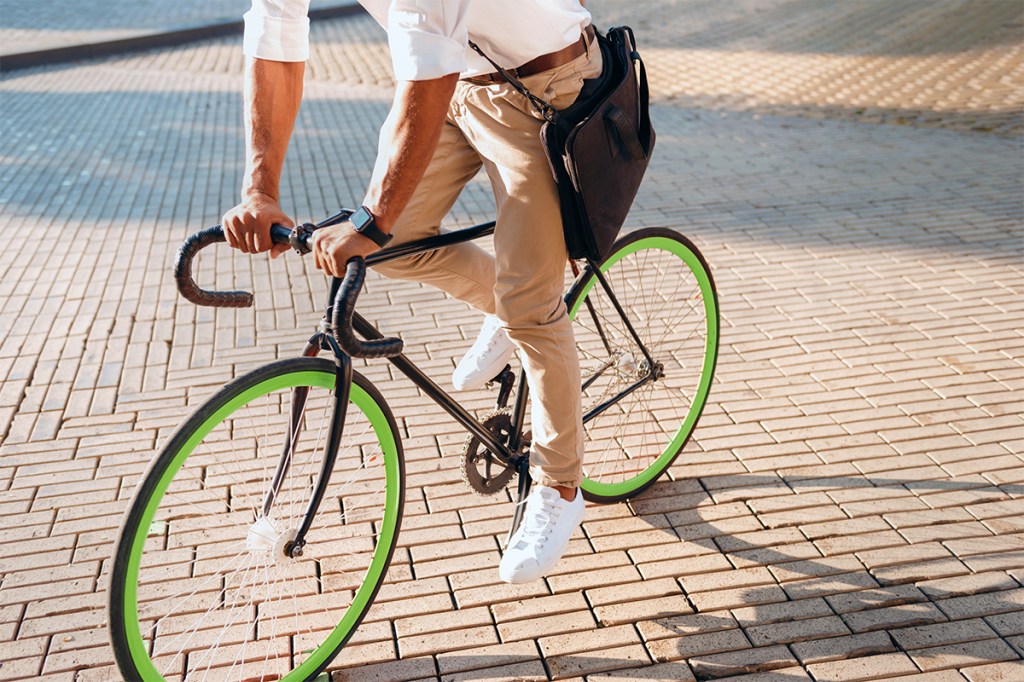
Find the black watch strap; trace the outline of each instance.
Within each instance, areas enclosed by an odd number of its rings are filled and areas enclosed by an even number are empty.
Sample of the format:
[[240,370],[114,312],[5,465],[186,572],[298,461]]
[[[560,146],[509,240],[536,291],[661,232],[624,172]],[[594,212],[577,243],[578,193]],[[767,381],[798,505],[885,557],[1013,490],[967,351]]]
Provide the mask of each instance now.
[[349,220],[354,230],[367,237],[383,249],[392,239],[393,235],[384,232],[376,225],[374,217],[365,206],[362,206],[350,216]]

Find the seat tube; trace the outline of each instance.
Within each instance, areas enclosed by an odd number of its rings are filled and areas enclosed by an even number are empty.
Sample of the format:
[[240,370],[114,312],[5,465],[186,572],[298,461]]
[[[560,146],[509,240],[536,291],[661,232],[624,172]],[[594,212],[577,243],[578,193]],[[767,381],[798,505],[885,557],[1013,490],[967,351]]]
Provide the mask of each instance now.
[[512,453],[518,453],[522,446],[523,434],[529,391],[525,368],[520,370],[519,385],[519,389],[516,395],[512,416],[512,431],[509,443],[509,448]]

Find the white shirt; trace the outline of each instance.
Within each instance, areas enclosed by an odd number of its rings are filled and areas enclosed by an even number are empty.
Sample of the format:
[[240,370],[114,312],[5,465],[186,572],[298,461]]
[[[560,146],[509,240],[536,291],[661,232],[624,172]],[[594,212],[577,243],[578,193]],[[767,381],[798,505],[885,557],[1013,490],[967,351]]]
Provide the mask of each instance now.
[[[427,80],[455,73],[466,77],[495,71],[492,66],[468,47],[470,38],[492,59],[504,68],[515,68],[541,55],[564,48],[578,40],[582,31],[591,20],[590,13],[576,0],[359,0],[362,5],[386,30],[396,78],[400,80]],[[309,56],[308,0],[252,0],[252,7],[245,15],[244,53],[248,56],[268,60],[292,62],[305,61]]]

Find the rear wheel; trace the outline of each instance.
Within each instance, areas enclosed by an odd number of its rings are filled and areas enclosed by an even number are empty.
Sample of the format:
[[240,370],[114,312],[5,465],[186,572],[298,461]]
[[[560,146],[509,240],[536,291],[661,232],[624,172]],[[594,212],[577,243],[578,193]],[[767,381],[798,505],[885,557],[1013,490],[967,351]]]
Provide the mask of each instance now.
[[668,228],[650,228],[632,232],[616,242],[600,268],[615,297],[650,357],[642,351],[595,274],[591,272],[577,281],[567,298],[581,364],[586,442],[582,488],[588,500],[611,503],[634,496],[650,485],[673,463],[694,430],[706,402],[715,369],[719,340],[719,315],[717,295],[712,275],[700,252],[687,238]]
[[[397,426],[383,398],[365,378],[354,373],[344,430],[333,474],[301,555],[291,559],[287,550],[311,497],[331,419],[336,374],[333,363],[325,359],[301,358],[272,363],[232,382],[202,405],[173,435],[140,482],[122,524],[111,574],[109,612],[112,643],[122,676],[131,680],[308,680],[324,669],[354,632],[383,581],[396,542],[403,502],[403,468]],[[276,477],[282,482],[267,514],[267,493]],[[289,465],[277,476],[284,452]]]

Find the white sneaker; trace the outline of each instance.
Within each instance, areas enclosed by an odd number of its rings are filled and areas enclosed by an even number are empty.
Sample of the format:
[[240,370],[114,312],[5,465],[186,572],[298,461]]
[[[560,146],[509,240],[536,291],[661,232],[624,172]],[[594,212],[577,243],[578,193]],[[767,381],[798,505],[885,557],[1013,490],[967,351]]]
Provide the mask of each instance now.
[[515,346],[502,327],[499,319],[493,315],[487,315],[476,341],[459,363],[452,376],[452,383],[457,390],[470,390],[479,388],[496,376],[515,354]]
[[524,583],[541,578],[555,566],[564,553],[571,537],[582,521],[585,513],[585,506],[581,490],[577,488],[576,498],[570,502],[563,500],[556,489],[544,486],[536,486],[527,498],[525,514],[520,527],[513,536],[499,564],[499,575],[504,582],[515,584]]

